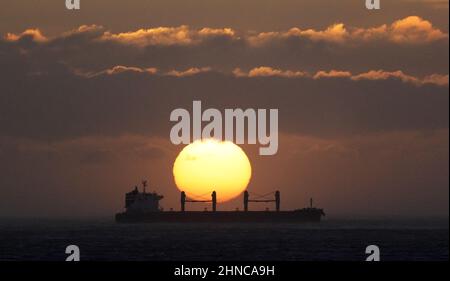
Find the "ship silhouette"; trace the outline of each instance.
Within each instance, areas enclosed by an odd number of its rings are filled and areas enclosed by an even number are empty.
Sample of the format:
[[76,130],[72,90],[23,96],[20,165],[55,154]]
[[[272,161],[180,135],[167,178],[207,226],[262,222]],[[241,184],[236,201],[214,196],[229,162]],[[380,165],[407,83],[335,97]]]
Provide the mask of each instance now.
[[[250,198],[250,194],[247,190],[243,194],[244,211],[217,211],[217,193],[213,190],[210,200],[194,200],[189,198],[183,190],[180,195],[180,211],[164,211],[159,205],[159,201],[163,199],[163,196],[154,192],[149,193],[145,191],[148,182],[143,181],[143,190],[141,193],[137,186],[130,192],[126,193],[125,198],[125,211],[115,215],[116,222],[123,223],[162,223],[166,222],[175,223],[195,223],[199,222],[216,223],[231,223],[238,222],[251,223],[255,222],[264,223],[278,223],[283,222],[292,223],[315,222],[320,222],[322,217],[325,216],[323,209],[313,207],[313,198],[310,199],[310,205],[305,208],[288,211],[281,211],[281,195],[280,191],[276,191],[273,198],[269,198],[256,199]],[[249,203],[267,203],[270,202],[275,202],[275,211],[249,211]],[[186,203],[211,203],[213,211],[186,211]]]

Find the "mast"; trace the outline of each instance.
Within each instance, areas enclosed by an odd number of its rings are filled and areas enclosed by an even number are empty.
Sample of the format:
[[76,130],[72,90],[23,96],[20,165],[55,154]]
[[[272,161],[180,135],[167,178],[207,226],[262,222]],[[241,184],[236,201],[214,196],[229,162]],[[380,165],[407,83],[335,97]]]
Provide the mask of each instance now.
[[275,193],[276,210],[278,213],[280,210],[280,206],[281,200],[280,195],[280,191],[277,190]]
[[249,196],[249,192],[246,190],[244,193],[244,211],[247,212],[248,210]]
[[213,212],[216,212],[217,200],[217,196],[216,191],[213,191],[211,195],[212,197],[212,206]]
[[142,180],[143,191],[144,195],[146,193],[147,181],[148,180]]
[[184,212],[185,210],[186,195],[184,191],[182,191],[181,194],[181,211]]

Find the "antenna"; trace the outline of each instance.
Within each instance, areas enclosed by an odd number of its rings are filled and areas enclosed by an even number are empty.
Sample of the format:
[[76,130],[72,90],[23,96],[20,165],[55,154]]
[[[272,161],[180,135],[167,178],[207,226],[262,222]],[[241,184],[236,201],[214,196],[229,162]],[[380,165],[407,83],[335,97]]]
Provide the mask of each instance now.
[[147,184],[148,183],[147,180],[142,180],[143,191],[145,194],[146,190]]

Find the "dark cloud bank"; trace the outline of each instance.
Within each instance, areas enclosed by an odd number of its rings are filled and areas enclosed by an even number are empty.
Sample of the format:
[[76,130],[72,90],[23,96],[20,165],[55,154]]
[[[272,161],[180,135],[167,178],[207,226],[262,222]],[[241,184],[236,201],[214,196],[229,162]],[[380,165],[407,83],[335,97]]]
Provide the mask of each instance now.
[[432,85],[417,86],[394,79],[379,81],[355,81],[345,78],[329,78],[323,79],[266,77],[240,78],[220,73],[210,72],[187,77],[172,77],[129,72],[113,75],[103,75],[92,78],[79,77],[68,72],[62,65],[58,73],[33,75],[20,77],[3,74],[0,108],[3,116],[0,120],[2,136],[15,136],[31,138],[55,139],[94,135],[106,135],[137,134],[166,137],[170,129],[169,115],[172,110],[179,107],[191,109],[193,100],[201,100],[204,108],[279,108],[281,132],[317,136],[334,136],[398,130],[430,130],[448,128],[448,87]]

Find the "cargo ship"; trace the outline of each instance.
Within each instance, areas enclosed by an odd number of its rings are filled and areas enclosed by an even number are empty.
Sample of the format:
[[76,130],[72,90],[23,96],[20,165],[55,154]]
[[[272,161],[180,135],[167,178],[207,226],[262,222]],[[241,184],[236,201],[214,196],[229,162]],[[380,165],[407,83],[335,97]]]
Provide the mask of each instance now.
[[[243,199],[244,207],[243,211],[217,211],[217,193],[213,190],[210,200],[193,200],[187,197],[185,192],[181,192],[180,199],[180,211],[171,210],[165,212],[159,205],[159,201],[163,199],[163,196],[154,192],[145,192],[146,182],[143,182],[144,187],[142,192],[139,191],[137,186],[130,192],[126,193],[125,198],[125,211],[116,214],[115,219],[117,223],[293,223],[320,222],[322,217],[325,216],[324,210],[313,207],[313,201],[311,197],[309,207],[288,211],[283,211],[280,209],[281,201],[281,195],[279,191],[274,192],[274,197],[269,199],[252,199],[248,191],[243,192]],[[265,211],[249,211],[249,203],[267,203],[269,202],[275,203],[275,210],[270,212],[267,208]],[[197,211],[186,211],[186,203],[211,203],[211,210]]]

